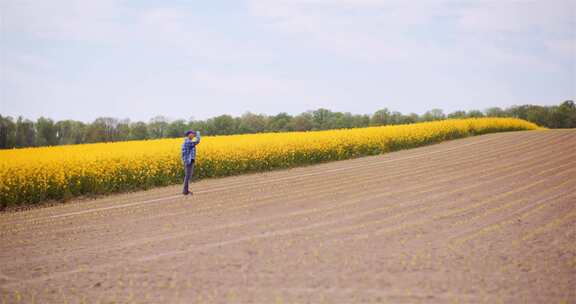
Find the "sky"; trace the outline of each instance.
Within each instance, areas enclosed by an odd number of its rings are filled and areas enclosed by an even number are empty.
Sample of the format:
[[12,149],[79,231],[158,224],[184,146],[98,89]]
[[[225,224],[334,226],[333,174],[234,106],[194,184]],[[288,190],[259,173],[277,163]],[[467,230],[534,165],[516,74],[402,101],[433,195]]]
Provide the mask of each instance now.
[[446,112],[526,104],[554,105],[576,97],[576,0],[417,0],[210,0],[0,0],[0,114],[35,119],[42,116],[58,120],[69,119],[91,121],[98,117],[112,117],[146,121],[159,115],[174,119],[204,119],[223,114],[240,115],[246,112],[272,114],[283,112],[294,114],[323,107],[336,111],[366,114],[385,108],[406,113],[422,113],[433,108],[441,108]]

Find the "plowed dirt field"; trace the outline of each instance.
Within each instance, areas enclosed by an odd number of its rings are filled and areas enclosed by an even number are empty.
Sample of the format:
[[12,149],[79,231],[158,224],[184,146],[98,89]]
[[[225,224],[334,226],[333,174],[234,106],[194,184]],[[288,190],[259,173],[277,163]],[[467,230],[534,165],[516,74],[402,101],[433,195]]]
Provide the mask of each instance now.
[[576,303],[576,130],[557,130],[492,134],[382,155],[272,172],[201,181],[191,184],[194,196],[182,197],[180,186],[162,188],[15,212],[0,213],[0,303]]

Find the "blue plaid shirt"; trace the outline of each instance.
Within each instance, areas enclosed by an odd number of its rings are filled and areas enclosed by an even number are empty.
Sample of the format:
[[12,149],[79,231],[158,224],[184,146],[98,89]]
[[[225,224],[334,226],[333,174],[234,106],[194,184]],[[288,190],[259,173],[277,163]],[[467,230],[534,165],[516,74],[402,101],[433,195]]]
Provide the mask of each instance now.
[[185,138],[185,140],[182,146],[182,160],[186,165],[190,165],[195,158],[196,156],[196,145],[199,144],[200,140],[200,132],[196,132],[196,139],[194,140],[190,140],[189,138]]

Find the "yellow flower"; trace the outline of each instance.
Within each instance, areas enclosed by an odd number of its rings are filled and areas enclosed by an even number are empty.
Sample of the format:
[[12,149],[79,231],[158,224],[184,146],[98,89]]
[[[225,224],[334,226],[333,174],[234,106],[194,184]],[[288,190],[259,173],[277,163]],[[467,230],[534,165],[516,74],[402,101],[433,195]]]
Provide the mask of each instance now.
[[[140,189],[180,182],[183,172],[180,157],[180,147],[182,139],[167,139],[20,149],[0,151],[0,209],[10,205],[36,202],[48,199],[60,199],[79,195],[107,193],[133,189]],[[499,131],[530,130],[539,129],[536,125],[522,120],[509,118],[479,118],[450,120],[406,125],[308,132],[268,133],[262,134],[204,137],[198,148],[196,174],[200,177],[222,176],[252,171],[258,171],[370,155],[414,147],[450,139]]]

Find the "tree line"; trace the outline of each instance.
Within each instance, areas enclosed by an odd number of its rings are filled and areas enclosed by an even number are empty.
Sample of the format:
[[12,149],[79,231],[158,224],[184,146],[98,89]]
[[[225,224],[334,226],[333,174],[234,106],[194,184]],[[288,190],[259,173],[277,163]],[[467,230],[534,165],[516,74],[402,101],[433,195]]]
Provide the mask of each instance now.
[[568,100],[556,106],[522,105],[504,109],[497,107],[489,108],[485,110],[457,111],[447,114],[441,109],[433,109],[421,115],[411,113],[406,115],[386,108],[377,111],[372,114],[352,114],[348,112],[336,112],[323,108],[302,113],[294,116],[284,113],[273,115],[256,114],[248,112],[238,117],[222,115],[204,120],[187,120],[180,119],[171,121],[162,116],[158,116],[147,122],[105,117],[98,118],[90,123],[72,120],[55,121],[48,118],[42,117],[34,121],[21,117],[16,118],[0,115],[0,149],[105,142],[181,137],[188,129],[201,130],[206,135],[224,135],[254,133],[321,130],[404,124],[455,118],[486,117],[512,117],[524,119],[549,128],[576,128],[576,107],[573,101]]

